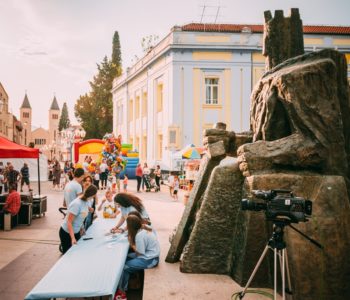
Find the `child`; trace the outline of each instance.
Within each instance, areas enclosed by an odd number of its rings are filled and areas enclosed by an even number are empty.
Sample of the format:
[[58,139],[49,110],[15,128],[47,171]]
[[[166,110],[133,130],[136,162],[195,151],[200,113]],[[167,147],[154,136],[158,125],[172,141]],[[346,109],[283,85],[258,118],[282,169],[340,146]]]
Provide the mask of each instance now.
[[103,217],[106,218],[116,218],[116,216],[120,213],[119,210],[117,210],[115,203],[113,200],[113,195],[111,191],[109,190],[107,190],[105,194],[105,200],[104,198],[98,208],[98,212],[99,211],[103,210]]
[[127,192],[128,181],[128,177],[126,173],[124,176],[123,182],[123,186],[124,192]]
[[178,200],[178,196],[179,184],[179,178],[176,176],[174,180],[174,184],[173,197],[176,200]]
[[100,177],[99,170],[96,169],[95,171],[94,178],[94,184],[99,190],[99,185]]
[[119,288],[114,298],[115,299],[126,299],[126,292],[130,275],[131,274],[141,270],[153,268],[157,266],[159,262],[160,246],[156,236],[154,233],[147,230],[142,229],[142,221],[138,216],[134,215],[129,215],[126,219],[127,226],[128,236],[130,247],[134,252],[130,253],[125,263],[124,269],[121,277],[119,283]]

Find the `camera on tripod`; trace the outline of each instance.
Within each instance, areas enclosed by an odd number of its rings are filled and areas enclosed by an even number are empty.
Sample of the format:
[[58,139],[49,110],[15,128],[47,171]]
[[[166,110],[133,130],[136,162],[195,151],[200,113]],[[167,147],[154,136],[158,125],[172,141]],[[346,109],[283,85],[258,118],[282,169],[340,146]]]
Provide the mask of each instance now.
[[311,217],[312,211],[312,202],[303,198],[299,197],[295,197],[290,190],[285,190],[278,189],[266,191],[262,190],[253,190],[252,193],[256,198],[261,199],[266,201],[264,202],[257,202],[252,200],[246,199],[242,199],[241,204],[241,210],[260,211],[265,211],[266,220],[272,221],[280,219],[285,219],[291,223],[306,222]]

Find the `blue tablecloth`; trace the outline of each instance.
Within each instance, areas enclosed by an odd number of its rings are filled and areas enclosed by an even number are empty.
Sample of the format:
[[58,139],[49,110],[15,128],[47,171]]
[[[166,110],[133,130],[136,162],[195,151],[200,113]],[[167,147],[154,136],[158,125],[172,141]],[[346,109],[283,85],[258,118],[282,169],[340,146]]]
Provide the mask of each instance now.
[[84,238],[92,237],[94,239],[88,240],[80,239],[77,244],[70,249],[51,269],[32,290],[24,299],[44,299],[74,297],[90,297],[97,296],[114,295],[124,266],[128,251],[129,245],[125,234],[110,236],[105,235],[116,223],[116,219],[101,219],[94,220],[93,225],[89,228]]

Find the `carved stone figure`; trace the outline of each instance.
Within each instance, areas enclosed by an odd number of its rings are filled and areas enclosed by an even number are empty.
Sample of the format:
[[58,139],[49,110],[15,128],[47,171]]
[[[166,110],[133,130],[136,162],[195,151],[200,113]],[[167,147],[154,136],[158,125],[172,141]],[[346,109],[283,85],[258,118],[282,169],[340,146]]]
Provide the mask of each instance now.
[[[228,274],[242,286],[246,283],[271,233],[271,224],[265,221],[263,212],[240,211],[241,198],[251,195],[251,190],[290,189],[298,196],[313,201],[313,213],[310,222],[296,224],[296,227],[324,245],[323,251],[316,248],[302,237],[286,230],[286,239],[295,299],[344,299],[344,295],[350,294],[350,217],[349,195],[350,187],[350,114],[349,91],[345,56],[337,51],[329,49],[297,56],[303,53],[302,24],[298,12],[295,8],[287,19],[278,10],[273,19],[270,12],[265,12],[264,53],[267,57],[267,71],[254,88],[251,98],[251,134],[236,134],[226,131],[222,124],[216,129],[206,131],[204,141],[215,156],[206,155],[202,163],[203,175],[196,183],[167,257],[167,262],[176,262],[182,256],[180,267],[183,272]],[[253,281],[253,286],[272,287],[272,260],[266,259]],[[237,161],[225,163],[223,151],[229,156],[233,155],[237,148]],[[278,24],[283,24],[282,29],[278,31]]]

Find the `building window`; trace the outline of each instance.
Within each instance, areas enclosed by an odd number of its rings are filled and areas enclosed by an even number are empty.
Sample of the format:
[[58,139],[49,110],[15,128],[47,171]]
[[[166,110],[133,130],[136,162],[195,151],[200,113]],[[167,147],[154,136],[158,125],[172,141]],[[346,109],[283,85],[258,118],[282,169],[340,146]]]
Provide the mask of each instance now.
[[137,150],[139,153],[140,150],[140,146],[139,148],[140,144],[140,138],[138,137],[136,137],[136,142],[135,143],[134,150]]
[[142,148],[141,155],[142,160],[146,160],[147,158],[147,136],[143,136],[142,144]]
[[206,104],[218,104],[218,95],[219,79],[217,78],[205,78],[206,99]]
[[46,143],[46,139],[35,139],[34,142],[36,145],[45,145]]
[[58,119],[58,114],[52,114],[52,119]]
[[163,84],[158,84],[157,87],[157,112],[159,112],[163,110]]
[[118,125],[122,124],[123,120],[123,105],[121,104],[120,103],[117,107],[117,114],[116,112],[117,119],[117,123]]
[[29,112],[23,112],[22,116],[24,117],[22,118],[29,118],[30,117]]
[[143,93],[142,102],[142,117],[146,117],[147,115],[147,92],[145,92]]
[[158,150],[157,153],[157,160],[162,160],[162,156],[163,142],[163,137],[160,133],[160,135],[158,135],[158,140],[157,138],[158,142],[157,149]]
[[140,98],[141,97],[137,96],[135,102],[135,117],[136,119],[140,117]]
[[129,109],[128,107],[129,115],[129,121],[133,121],[133,101],[131,98],[129,101]]

